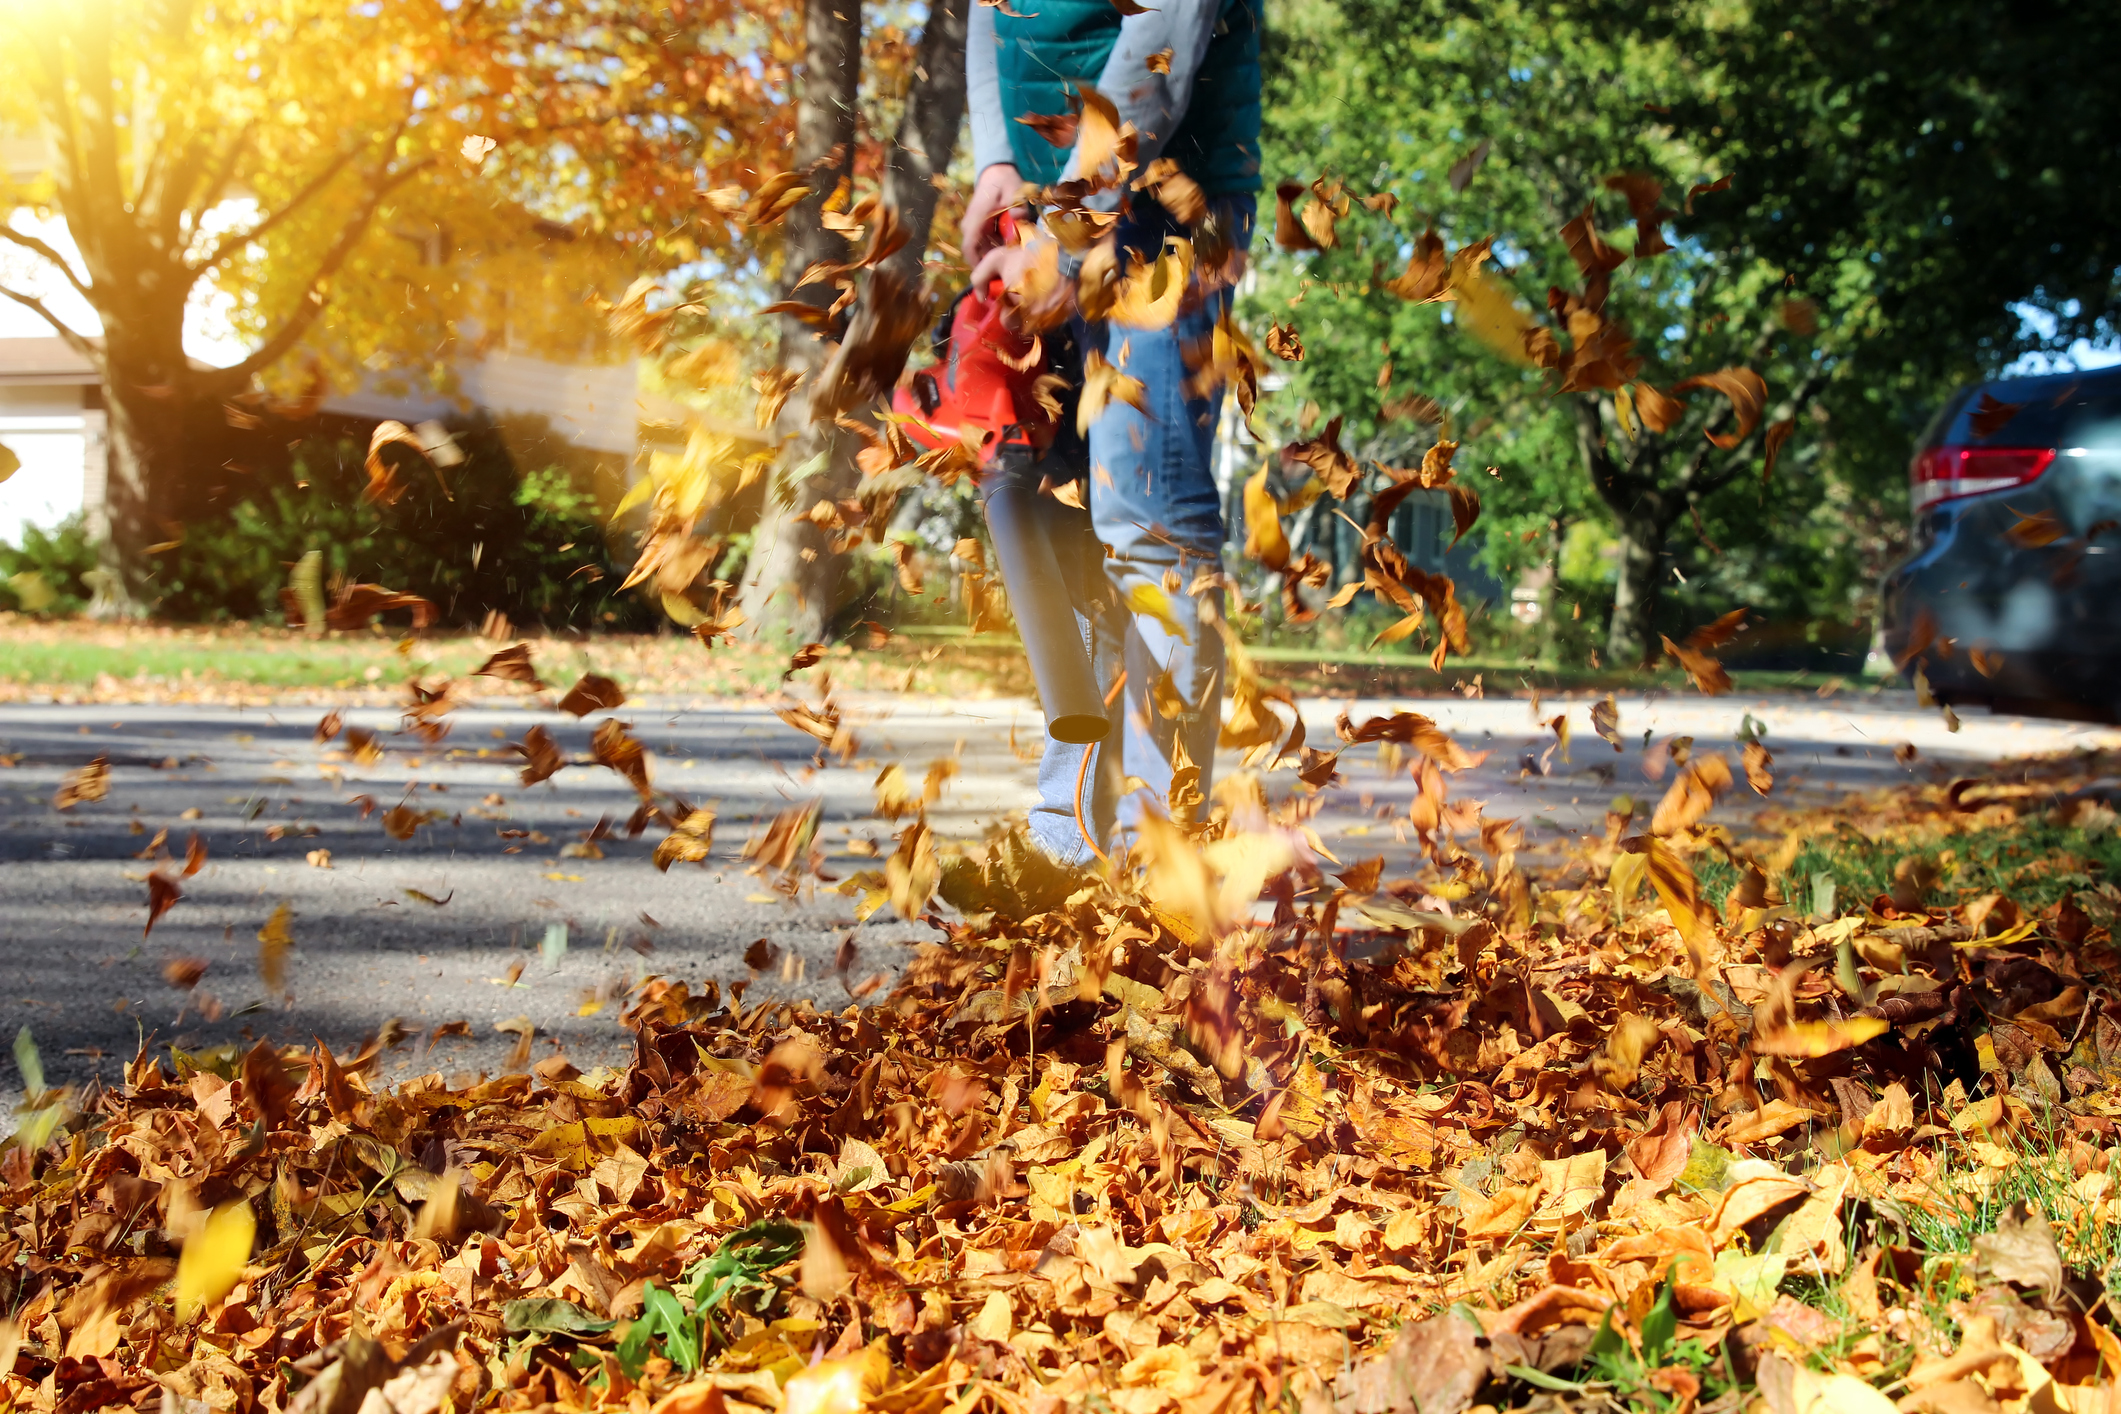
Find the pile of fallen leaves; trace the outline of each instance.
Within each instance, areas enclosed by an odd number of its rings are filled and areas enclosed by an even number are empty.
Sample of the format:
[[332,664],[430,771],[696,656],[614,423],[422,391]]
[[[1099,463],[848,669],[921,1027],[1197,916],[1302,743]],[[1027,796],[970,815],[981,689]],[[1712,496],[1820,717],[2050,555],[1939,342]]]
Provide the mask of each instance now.
[[[880,808],[908,820],[884,869],[844,884],[940,930],[881,1003],[835,1013],[662,978],[643,985],[626,1014],[637,1048],[626,1071],[581,1074],[563,1058],[459,1089],[432,1075],[383,1093],[368,1081],[382,1046],[136,1057],[117,1091],[50,1093],[24,1040],[27,1114],[0,1164],[11,1256],[0,1368],[14,1406],[359,1412],[616,1407],[670,1414],[704,1411],[1315,1411],[1459,1413],[1472,1407],[1988,1411],[2106,1410],[2121,1350],[2108,1297],[2121,1058],[2110,883],[2035,909],[1877,900],[1839,916],[1809,915],[1704,818],[1731,773],[1692,756],[1646,829],[1620,816],[1566,887],[1539,887],[1514,866],[1514,830],[1436,784],[1472,759],[1427,719],[1405,713],[1341,726],[1342,740],[1403,749],[1421,786],[1411,809],[1428,857],[1409,879],[1333,859],[1305,822],[1322,797],[1302,791],[1271,805],[1246,773],[1225,780],[1195,826],[1150,817],[1131,859],[1079,876],[1045,863],[1015,835],[939,849],[904,776],[880,784]],[[805,869],[801,819],[745,847],[760,873]],[[1729,899],[1703,900],[1687,860],[1714,851],[1744,866]],[[1268,738],[1322,790],[1336,757]],[[836,732],[828,704],[808,710],[823,747]],[[1945,788],[1960,805],[2012,778]]]

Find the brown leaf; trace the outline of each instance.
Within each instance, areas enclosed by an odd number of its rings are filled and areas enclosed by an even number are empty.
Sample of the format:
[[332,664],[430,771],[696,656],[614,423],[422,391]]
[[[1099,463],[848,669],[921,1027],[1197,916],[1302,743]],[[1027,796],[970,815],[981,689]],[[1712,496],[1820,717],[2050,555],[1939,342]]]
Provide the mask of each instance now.
[[100,755],[64,776],[54,795],[53,804],[56,809],[63,811],[73,808],[76,804],[101,800],[108,795],[110,774],[107,757]]
[[1666,836],[1686,830],[1704,818],[1720,796],[1733,782],[1727,760],[1718,752],[1694,756],[1674,780],[1656,809],[1650,828],[1653,834]]
[[437,612],[435,605],[421,596],[393,591],[379,585],[360,583],[343,587],[326,614],[326,626],[337,630],[362,629],[378,614],[400,609],[411,611],[414,630],[424,629],[434,622]]
[[1709,441],[1724,449],[1734,448],[1752,432],[1761,417],[1767,394],[1765,382],[1759,374],[1748,368],[1734,367],[1684,379],[1672,388],[1674,394],[1705,388],[1720,392],[1730,399],[1738,424],[1735,432],[1720,434],[1704,431]]
[[1284,459],[1308,466],[1336,498],[1345,499],[1361,475],[1360,468],[1339,443],[1343,417],[1337,416],[1330,420],[1317,438],[1292,442],[1282,449]]
[[164,980],[169,986],[182,990],[192,990],[203,977],[210,965],[208,960],[194,957],[178,957],[165,962],[163,969]]
[[1704,651],[1719,647],[1733,639],[1742,628],[1749,610],[1741,608],[1727,612],[1709,623],[1697,627],[1688,634],[1685,643],[1690,648]]
[[1995,1232],[1974,1237],[1972,1246],[1977,1271],[1994,1279],[2043,1292],[2052,1300],[2060,1297],[2066,1274],[2054,1233],[2046,1218],[2030,1212],[2021,1199],[1998,1216]]
[[1145,58],[1145,66],[1149,72],[1159,73],[1169,75],[1174,50],[1167,48],[1151,54]]
[[185,862],[182,872],[182,877],[192,877],[199,873],[207,861],[208,855],[208,847],[203,836],[195,831],[190,834],[187,844]]
[[1450,264],[1441,238],[1430,227],[1416,238],[1406,269],[1398,276],[1385,282],[1385,288],[1402,299],[1415,303],[1440,302],[1450,298]]
[[597,711],[616,709],[628,700],[621,686],[612,679],[593,673],[585,673],[557,704],[558,710],[579,718]]
[[2043,510],[2032,515],[2016,512],[2018,520],[2004,532],[2013,544],[2025,549],[2040,548],[2053,544],[2067,536],[2067,529],[2053,511]]
[[1977,407],[1970,417],[1970,429],[1974,436],[1984,440],[1997,434],[2024,408],[2025,404],[2005,403],[1984,390],[1980,396]]
[[1049,115],[1034,114],[1018,116],[1015,121],[1029,127],[1052,146],[1059,148],[1071,148],[1075,146],[1080,119],[1077,112]]
[[1633,384],[1635,409],[1647,430],[1657,433],[1668,431],[1679,422],[1684,413],[1684,401],[1667,395],[1647,382]]
[[1594,227],[1592,205],[1587,203],[1582,212],[1562,227],[1559,234],[1567,246],[1572,258],[1585,275],[1593,277],[1610,272],[1627,259],[1628,254],[1611,246],[1600,237]]
[[1449,499],[1455,532],[1448,548],[1454,548],[1477,521],[1481,512],[1481,502],[1478,494],[1468,487],[1453,483],[1446,488]]
[[1482,1325],[1454,1308],[1401,1327],[1391,1347],[1345,1372],[1335,1386],[1334,1414],[1465,1414],[1493,1370]]
[[150,874],[147,880],[148,890],[148,916],[143,931],[143,937],[147,936],[160,918],[184,896],[175,879],[158,870]]
[[1763,485],[1770,479],[1782,448],[1795,429],[1794,419],[1781,419],[1767,427],[1764,440],[1765,458],[1762,475]]
[[1685,214],[1692,215],[1695,201],[1700,196],[1729,189],[1733,178],[1729,174],[1712,182],[1695,184],[1689,188],[1684,205]]
[[1487,758],[1488,752],[1469,753],[1429,718],[1413,712],[1399,712],[1386,717],[1373,717],[1355,727],[1344,710],[1338,721],[1339,738],[1349,744],[1389,741],[1412,746],[1445,771],[1454,772],[1474,768]]
[[1293,202],[1307,191],[1303,183],[1293,181],[1285,181],[1278,184],[1276,190],[1276,214],[1275,237],[1277,246],[1283,250],[1292,252],[1319,250],[1320,246],[1296,215]]
[[1448,185],[1454,195],[1462,194],[1487,157],[1491,149],[1491,141],[1483,136],[1469,152],[1452,164],[1447,173]]
[[509,748],[522,756],[526,763],[521,772],[521,782],[526,786],[546,780],[563,768],[566,762],[550,734],[541,725],[532,725],[526,732],[523,742],[510,744]]
[[792,208],[810,194],[811,190],[801,174],[796,172],[780,172],[765,179],[742,210],[741,218],[746,225],[756,229],[778,224]]
[[1743,749],[1743,767],[1749,785],[1758,795],[1765,796],[1771,792],[1773,785],[1772,765],[1773,759],[1769,751],[1762,743],[1756,740],[1745,742]]
[[532,664],[528,643],[518,643],[512,647],[496,651],[471,676],[489,676],[499,680],[525,683],[537,691],[547,686],[538,676]]
[[591,755],[595,761],[613,770],[629,781],[644,801],[652,799],[646,748],[631,735],[627,724],[607,718],[595,731],[592,741]]
[[1732,683],[1727,671],[1715,657],[1674,643],[1667,637],[1660,637],[1665,652],[1678,662],[1697,688],[1706,695],[1714,696],[1730,690]]
[[1303,361],[1304,349],[1300,334],[1292,324],[1274,323],[1263,340],[1267,350],[1285,361]]
[[1609,693],[1606,697],[1593,704],[1590,710],[1591,723],[1595,734],[1613,746],[1616,752],[1622,751],[1622,744],[1618,732],[1619,717],[1615,697]]

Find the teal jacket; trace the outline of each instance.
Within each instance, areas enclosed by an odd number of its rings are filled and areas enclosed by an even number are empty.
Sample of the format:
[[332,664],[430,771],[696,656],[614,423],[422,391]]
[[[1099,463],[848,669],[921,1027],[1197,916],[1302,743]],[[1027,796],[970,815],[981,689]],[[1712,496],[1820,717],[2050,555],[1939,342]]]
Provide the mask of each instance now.
[[[1045,185],[1073,175],[1071,149],[1054,147],[1019,117],[1063,113],[1076,86],[1097,87],[1139,131],[1141,162],[1171,156],[1211,197],[1259,190],[1261,105],[1260,38],[1264,0],[1162,0],[1162,8],[1124,17],[1109,0],[1020,0],[1013,15],[976,3],[969,19],[967,73],[976,167],[1011,161],[1027,180]],[[1150,57],[1167,52],[1168,73],[1150,68]]]

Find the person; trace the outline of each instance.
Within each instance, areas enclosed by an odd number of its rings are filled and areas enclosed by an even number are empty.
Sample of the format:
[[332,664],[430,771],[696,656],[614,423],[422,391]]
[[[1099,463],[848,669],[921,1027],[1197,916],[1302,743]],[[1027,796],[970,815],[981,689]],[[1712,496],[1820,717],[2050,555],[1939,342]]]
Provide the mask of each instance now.
[[[1143,191],[1100,191],[1085,204],[1119,214],[1113,233],[1121,261],[1153,259],[1175,235],[1216,256],[1197,262],[1177,319],[1157,330],[1073,317],[1076,345],[1142,382],[1141,408],[1114,398],[1086,427],[1087,501],[1111,593],[1078,599],[1101,688],[1112,699],[1113,729],[1102,744],[1048,742],[1029,828],[1039,847],[1066,864],[1090,863],[1100,839],[1128,835],[1146,809],[1189,816],[1210,787],[1223,684],[1220,589],[1195,583],[1220,574],[1225,529],[1211,463],[1222,390],[1197,387],[1185,355],[1227,312],[1255,224],[1260,174],[1261,0],[1165,0],[1161,7],[1123,16],[1110,0],[1040,0],[1017,7],[974,6],[968,25],[967,81],[977,179],[961,228],[975,289],[996,277],[1015,290],[1036,257],[1030,245],[1000,243],[992,217],[1018,200],[1026,182],[1046,187],[1076,177],[1076,152],[1049,143],[1025,118],[1063,113],[1077,87],[1094,87],[1138,133],[1138,167],[1168,157],[1200,188],[1207,210],[1190,228]],[[1188,761],[1201,772],[1172,799],[1176,766]],[[1063,300],[1082,261],[1062,253]]]

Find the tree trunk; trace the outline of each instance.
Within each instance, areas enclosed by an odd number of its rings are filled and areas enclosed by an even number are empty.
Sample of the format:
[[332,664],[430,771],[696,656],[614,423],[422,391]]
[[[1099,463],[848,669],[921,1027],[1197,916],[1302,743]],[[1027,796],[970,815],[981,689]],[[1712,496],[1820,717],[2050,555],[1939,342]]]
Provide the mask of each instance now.
[[192,438],[187,435],[198,394],[181,349],[182,308],[157,310],[151,289],[144,289],[131,317],[104,314],[106,332],[102,371],[109,421],[110,463],[101,513],[88,529],[99,558],[90,613],[103,618],[134,618],[152,612],[155,598],[147,547],[172,538],[166,526],[190,519],[186,488],[192,480]]
[[[857,482],[852,436],[829,421],[811,422],[808,381],[825,363],[828,352],[807,328],[790,319],[781,337],[780,366],[803,372],[806,379],[784,411],[783,426],[795,429],[783,463],[788,496],[771,498],[760,523],[743,597],[748,629],[756,639],[798,642],[821,639],[844,595],[844,556],[832,550],[832,534],[801,517],[821,500],[844,498]],[[882,267],[901,278],[905,289],[917,289],[938,196],[935,182],[949,165],[965,110],[964,49],[969,0],[938,0],[924,29],[906,107],[882,177],[882,202],[893,210],[909,239]],[[821,162],[837,146],[852,152],[860,54],[860,6],[847,0],[845,13],[832,10],[833,0],[817,0],[806,13],[806,61],[797,121],[797,166]],[[823,228],[818,216],[837,176],[826,173],[789,218],[788,280],[795,280],[812,260],[847,258],[844,241]],[[838,292],[828,285],[816,284],[783,295],[827,305]],[[843,155],[840,171],[851,168],[851,156]]]
[[883,181],[883,202],[897,211],[900,222],[910,237],[903,248],[883,264],[903,279],[906,288],[917,288],[939,192],[936,183],[948,169],[956,146],[966,107],[965,54],[968,9],[973,0],[935,0],[927,19],[918,49],[913,82],[894,145],[888,156]]
[[[817,641],[836,608],[840,574],[828,531],[804,517],[820,499],[834,499],[849,470],[845,435],[830,422],[811,421],[810,382],[829,356],[823,342],[797,319],[784,318],[778,354],[780,367],[801,374],[804,380],[783,410],[780,426],[793,431],[756,531],[741,600],[749,634],[760,641]],[[847,259],[847,242],[822,224],[823,209],[842,177],[851,175],[857,126],[862,27],[860,0],[809,0],[805,8],[805,51],[796,122],[794,168],[807,174],[810,192],[787,217],[783,297],[825,307],[837,297],[838,289],[821,281],[796,290],[792,285],[814,261]]]
[[1654,625],[1663,585],[1662,551],[1670,523],[1650,518],[1622,518],[1620,535],[1618,578],[1606,649],[1610,666],[1620,668],[1649,663],[1657,645]]

